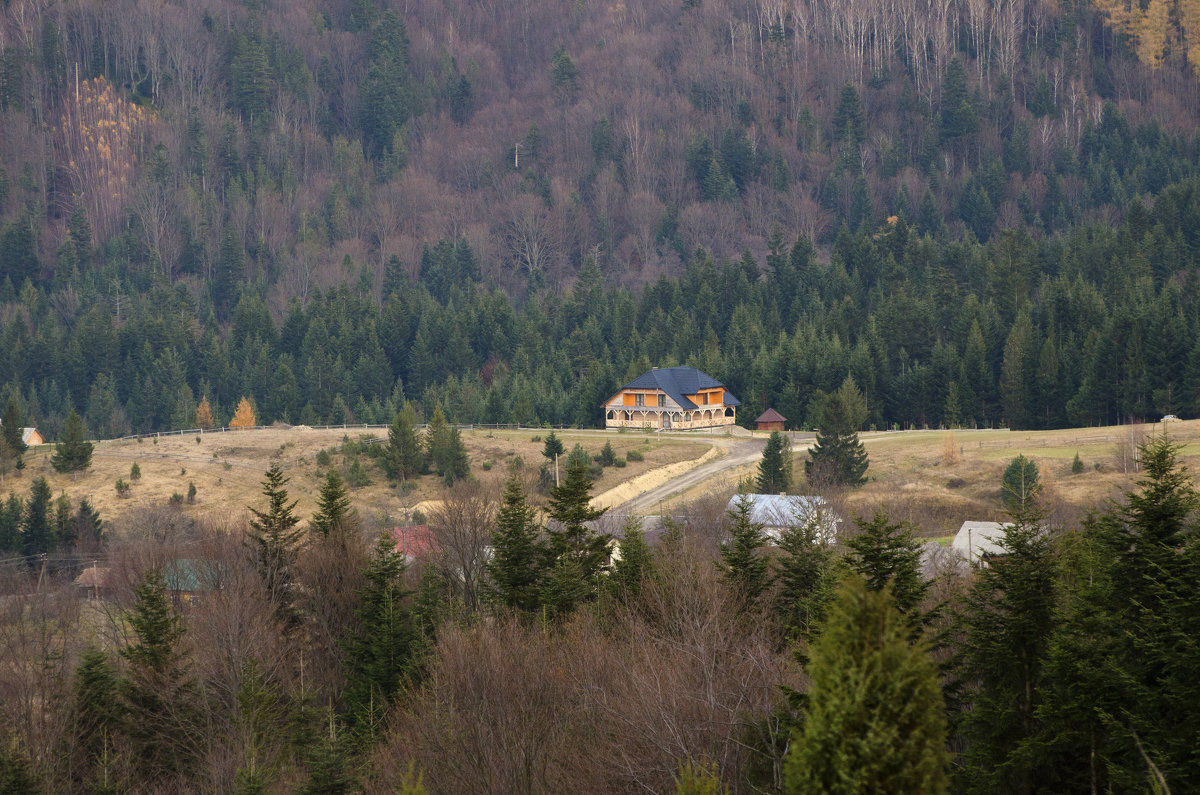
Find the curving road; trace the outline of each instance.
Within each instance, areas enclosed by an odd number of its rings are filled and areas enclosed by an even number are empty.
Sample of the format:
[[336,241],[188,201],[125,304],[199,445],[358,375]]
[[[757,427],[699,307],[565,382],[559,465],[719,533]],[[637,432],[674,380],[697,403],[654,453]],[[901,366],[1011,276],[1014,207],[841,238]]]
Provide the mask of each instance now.
[[[755,463],[760,459],[767,440],[763,438],[742,439],[725,438],[711,440],[714,446],[725,449],[726,454],[680,475],[662,485],[652,489],[624,503],[613,507],[612,511],[617,514],[657,514],[661,502],[684,493],[710,480],[718,477],[734,469]],[[792,434],[793,452],[800,452],[806,449],[813,438],[813,434]]]

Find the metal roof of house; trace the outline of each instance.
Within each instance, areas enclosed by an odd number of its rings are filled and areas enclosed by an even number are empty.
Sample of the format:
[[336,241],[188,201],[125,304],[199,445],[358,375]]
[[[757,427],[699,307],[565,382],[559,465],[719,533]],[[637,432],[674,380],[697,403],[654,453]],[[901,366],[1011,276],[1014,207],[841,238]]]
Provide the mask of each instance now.
[[221,572],[219,564],[212,560],[196,558],[190,559],[176,559],[165,565],[161,571],[168,590],[179,592],[202,592],[215,590],[220,586]]
[[763,525],[766,535],[778,542],[781,528],[802,525],[813,520],[820,521],[819,534],[825,542],[833,542],[836,538],[841,519],[831,508],[826,500],[821,496],[773,494],[741,494],[732,496],[727,506],[729,511],[736,510],[738,501],[744,499],[750,503],[749,521]]
[[397,526],[391,530],[396,546],[396,551],[411,561],[426,559],[437,552],[437,541],[431,529],[426,525]]
[[[663,391],[684,409],[700,408],[685,396],[698,394],[702,389],[725,388],[723,384],[710,376],[692,367],[682,366],[668,368],[652,369],[620,389],[657,389]],[[726,389],[723,404],[727,406],[739,406],[740,402]]]
[[992,555],[1003,554],[1003,548],[1001,544],[1004,538],[1003,523],[991,521],[964,521],[951,544],[954,550],[969,561],[975,561],[986,555]]
[[769,408],[755,420],[756,423],[773,422],[786,422],[786,418],[783,416],[773,408]]

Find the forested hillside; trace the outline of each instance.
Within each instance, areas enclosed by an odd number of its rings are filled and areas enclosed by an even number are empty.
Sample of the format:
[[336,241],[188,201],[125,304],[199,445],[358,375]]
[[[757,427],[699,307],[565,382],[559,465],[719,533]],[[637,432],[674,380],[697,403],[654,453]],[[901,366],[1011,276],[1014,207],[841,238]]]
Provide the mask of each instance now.
[[387,421],[405,399],[460,420],[597,424],[600,403],[623,379],[651,366],[690,363],[725,381],[746,405],[745,418],[769,403],[800,424],[849,371],[866,391],[873,424],[1000,424],[1044,428],[1200,410],[1200,314],[1196,280],[1200,98],[1190,2],[1151,2],[1146,10],[1071,2],[840,2],[438,3],[26,2],[14,0],[4,7],[0,71],[0,397],[53,434],[74,407],[97,436],[196,425],[195,404],[208,396],[221,423],[247,395],[264,421]]

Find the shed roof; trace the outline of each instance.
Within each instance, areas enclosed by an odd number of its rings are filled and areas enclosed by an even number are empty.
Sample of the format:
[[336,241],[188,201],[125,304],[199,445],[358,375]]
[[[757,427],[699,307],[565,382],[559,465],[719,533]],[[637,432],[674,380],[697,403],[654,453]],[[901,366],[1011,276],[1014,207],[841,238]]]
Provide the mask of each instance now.
[[786,422],[786,418],[783,416],[773,408],[768,408],[754,421],[758,423],[773,422]]
[[[653,369],[625,385],[621,389],[657,389],[663,391],[684,409],[693,409],[698,407],[684,395],[697,395],[701,390],[715,388],[725,388],[723,384],[710,376],[692,367],[682,366],[677,367]],[[723,402],[725,406],[739,406],[741,401],[725,390]]]

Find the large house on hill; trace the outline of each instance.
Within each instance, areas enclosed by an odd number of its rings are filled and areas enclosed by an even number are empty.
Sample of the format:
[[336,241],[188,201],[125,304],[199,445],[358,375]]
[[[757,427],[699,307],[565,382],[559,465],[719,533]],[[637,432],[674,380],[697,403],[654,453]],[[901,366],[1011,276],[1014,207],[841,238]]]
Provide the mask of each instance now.
[[607,428],[625,427],[667,429],[691,429],[733,425],[736,420],[736,408],[741,404],[721,383],[708,375],[691,367],[655,368],[622,387],[618,393],[604,403]]

